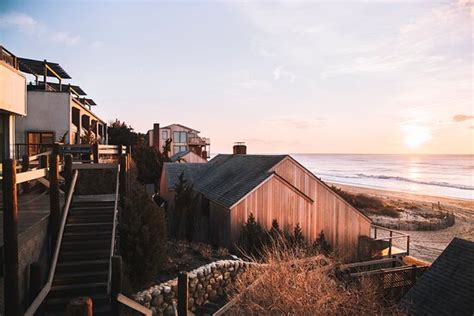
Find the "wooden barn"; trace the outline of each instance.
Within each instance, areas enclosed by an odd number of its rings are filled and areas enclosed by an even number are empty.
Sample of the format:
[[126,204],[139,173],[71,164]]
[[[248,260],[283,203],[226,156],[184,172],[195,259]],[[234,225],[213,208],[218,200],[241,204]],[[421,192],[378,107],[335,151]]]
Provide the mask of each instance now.
[[198,209],[208,216],[208,240],[214,244],[230,247],[238,240],[242,227],[252,212],[258,222],[268,229],[275,218],[283,229],[291,231],[296,224],[300,225],[307,240],[314,241],[322,230],[328,241],[345,256],[356,257],[360,236],[370,236],[371,220],[344,200],[323,182],[289,155],[257,155],[235,154],[232,155],[218,155],[206,164],[178,164],[168,163],[164,165],[161,181],[160,190],[162,197],[169,201],[169,207],[173,210],[174,188],[178,182],[178,178],[183,172],[185,178],[191,182],[200,199]]

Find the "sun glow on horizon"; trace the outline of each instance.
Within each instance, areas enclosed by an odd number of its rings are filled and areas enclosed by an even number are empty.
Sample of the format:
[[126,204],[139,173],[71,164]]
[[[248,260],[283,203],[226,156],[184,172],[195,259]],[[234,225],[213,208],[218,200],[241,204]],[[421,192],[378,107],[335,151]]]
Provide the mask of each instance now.
[[404,143],[410,148],[414,149],[420,146],[425,143],[431,138],[431,134],[429,129],[426,127],[418,125],[406,125],[402,127],[402,131],[403,131],[405,135],[404,139]]

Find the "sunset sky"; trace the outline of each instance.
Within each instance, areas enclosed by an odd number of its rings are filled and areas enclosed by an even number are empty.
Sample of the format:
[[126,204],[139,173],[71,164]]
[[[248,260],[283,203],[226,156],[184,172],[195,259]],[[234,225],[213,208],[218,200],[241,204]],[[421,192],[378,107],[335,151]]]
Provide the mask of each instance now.
[[119,118],[143,133],[156,122],[163,124],[180,123],[202,131],[202,136],[211,137],[213,153],[230,151],[234,141],[246,141],[251,153],[435,153],[474,154],[473,55],[473,5],[467,1],[381,1],[295,2],[138,1],[18,1],[0,0],[0,43],[18,56],[60,63],[72,77],[71,83],[80,85],[99,105],[95,110],[106,121]]

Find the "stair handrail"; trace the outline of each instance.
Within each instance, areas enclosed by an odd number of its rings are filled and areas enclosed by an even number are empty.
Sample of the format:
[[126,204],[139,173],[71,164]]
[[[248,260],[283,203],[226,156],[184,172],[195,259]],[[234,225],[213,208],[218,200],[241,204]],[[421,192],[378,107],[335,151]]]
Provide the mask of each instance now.
[[63,208],[63,213],[53,255],[47,281],[46,283],[25,312],[24,316],[33,316],[44,300],[50,291],[52,287],[60,249],[64,231],[67,218],[72,200],[73,195],[75,188],[76,183],[78,176],[78,170],[74,170],[73,176],[64,207]]
[[118,207],[119,193],[120,171],[120,164],[117,164],[116,187],[115,197],[115,201],[113,215],[113,223],[112,232],[111,243],[110,252],[109,265],[108,282],[107,287],[108,293],[110,296],[111,292],[112,272],[112,257],[114,256],[115,248],[117,219]]

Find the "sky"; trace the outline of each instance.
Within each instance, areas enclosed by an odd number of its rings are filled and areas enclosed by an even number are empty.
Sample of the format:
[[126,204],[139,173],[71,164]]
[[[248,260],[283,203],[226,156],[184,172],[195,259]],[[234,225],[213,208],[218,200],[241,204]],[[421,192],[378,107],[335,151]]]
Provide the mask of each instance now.
[[103,120],[123,120],[137,131],[145,132],[155,124],[180,123],[200,130],[202,136],[211,137],[211,153],[231,153],[233,142],[246,141],[249,153],[362,153],[385,154],[474,154],[474,79],[473,49],[474,7],[472,1],[309,1],[301,2],[279,1],[173,1],[44,1],[0,0],[0,44],[18,56],[60,63],[71,76],[70,83],[80,85],[98,105],[94,110]]

